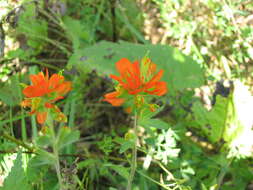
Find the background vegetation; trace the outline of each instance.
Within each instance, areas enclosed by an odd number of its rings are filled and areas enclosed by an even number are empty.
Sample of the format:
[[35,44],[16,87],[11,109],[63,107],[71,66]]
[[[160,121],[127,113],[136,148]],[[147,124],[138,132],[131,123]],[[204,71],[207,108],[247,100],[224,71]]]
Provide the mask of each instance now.
[[58,105],[68,117],[67,125],[70,129],[80,131],[79,141],[75,133],[62,140],[66,143],[60,154],[61,174],[66,184],[66,189],[78,189],[83,190],[124,189],[128,178],[131,141],[132,117],[125,113],[124,108],[116,108],[102,101],[103,95],[113,89],[113,82],[108,78],[108,74],[115,73],[114,63],[123,57],[133,60],[140,59],[147,54],[158,67],[165,70],[163,80],[167,82],[169,91],[167,95],[153,101],[161,106],[156,112],[147,114],[145,119],[139,122],[137,172],[134,179],[134,190],[178,189],[183,190],[253,190],[253,168],[252,164],[253,144],[252,118],[253,108],[252,88],[253,64],[253,4],[251,0],[140,0],[26,0],[19,1],[11,0],[0,0],[0,135],[0,189],[6,190],[17,189],[21,190],[38,189],[57,189],[57,177],[46,156],[36,155],[28,148],[33,145],[43,147],[50,151],[41,131],[42,126],[37,125],[34,116],[30,116],[20,105],[23,98],[21,83],[29,84],[29,74],[34,74],[46,68],[52,73],[62,72],[66,79],[73,82],[73,89],[64,100],[59,101]]

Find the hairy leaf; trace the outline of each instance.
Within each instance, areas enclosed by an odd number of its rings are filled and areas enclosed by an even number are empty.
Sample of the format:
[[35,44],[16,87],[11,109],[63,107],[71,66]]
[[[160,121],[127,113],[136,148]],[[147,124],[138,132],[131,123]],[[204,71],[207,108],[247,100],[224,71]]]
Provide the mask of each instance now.
[[68,65],[68,67],[75,66],[81,71],[86,72],[91,69],[95,69],[99,74],[116,74],[115,65],[116,62],[125,57],[132,61],[142,59],[146,54],[151,58],[153,62],[157,64],[159,69],[164,69],[164,73],[163,80],[168,83],[169,90],[172,95],[177,91],[182,90],[188,88],[193,88],[198,87],[202,85],[204,80],[203,76],[203,72],[199,65],[194,62],[191,58],[184,55],[177,49],[166,45],[150,45],[152,44],[144,45],[136,44],[125,42],[115,43],[103,41],[95,45],[74,53],[75,57],[75,62],[71,61]]
[[15,159],[14,164],[9,174],[5,180],[2,188],[0,189],[3,190],[13,190],[18,188],[20,190],[30,190],[31,188],[31,187],[28,183],[24,170],[22,166],[22,157],[21,153],[18,153],[17,156],[16,161]]

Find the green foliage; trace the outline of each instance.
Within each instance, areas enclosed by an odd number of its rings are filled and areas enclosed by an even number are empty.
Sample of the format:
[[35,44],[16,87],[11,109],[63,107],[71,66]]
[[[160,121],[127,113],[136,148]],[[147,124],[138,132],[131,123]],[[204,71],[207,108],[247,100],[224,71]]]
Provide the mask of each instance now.
[[108,167],[113,170],[121,176],[125,178],[126,179],[128,179],[129,175],[129,173],[128,169],[124,167],[119,165],[110,164],[106,164],[103,166]]
[[253,134],[253,130],[251,128],[252,123],[252,119],[248,116],[244,116],[248,114],[244,111],[251,113],[253,98],[248,91],[247,88],[237,81],[234,85],[232,93],[226,98],[222,97],[218,95],[216,98],[216,103],[212,109],[213,110],[208,111],[198,102],[195,103],[192,108],[195,119],[195,123],[199,126],[201,130],[208,139],[213,143],[217,143],[223,139],[226,142],[225,147],[229,149],[229,156],[243,157],[251,155],[251,148],[252,144],[249,138],[251,138]]
[[[134,140],[138,139],[138,165],[133,186],[134,190],[158,189],[203,190],[246,190],[252,181],[252,125],[253,99],[249,90],[240,83],[234,81],[235,77],[252,87],[252,46],[253,34],[251,13],[253,6],[247,1],[223,1],[209,0],[205,1],[165,0],[139,1],[140,9],[136,1],[128,0],[92,0],[34,1],[24,0],[21,9],[17,8],[2,21],[7,41],[14,36],[13,42],[21,45],[9,51],[1,58],[0,79],[9,79],[0,85],[0,132],[7,132],[12,138],[0,137],[1,164],[0,173],[9,173],[4,182],[3,190],[16,189],[51,189],[58,190],[58,183],[55,168],[56,159],[60,160],[61,173],[69,189],[85,190],[108,189],[112,190],[125,188],[126,180],[129,176],[129,166],[130,150],[134,145]],[[126,117],[121,108],[112,108],[100,100],[111,84],[104,75],[117,74],[115,63],[124,57],[132,61],[140,59],[147,54],[157,66],[164,71],[163,80],[167,82],[169,91],[167,96],[151,101],[164,105],[153,112],[147,109],[140,113],[138,124],[138,136],[132,133],[131,124],[131,116]],[[66,68],[64,73],[73,83],[73,89],[69,97],[59,102],[60,109],[64,106],[64,112],[69,118],[68,128],[61,126],[55,127],[55,134],[36,132],[41,130],[41,126],[35,124],[34,119],[30,130],[30,122],[22,112],[20,117],[21,88],[19,72],[31,68],[31,63],[42,66],[38,71],[48,67],[50,73],[54,72],[50,68],[58,70]],[[215,104],[209,111],[195,94],[195,89],[208,84],[212,93],[213,83],[222,78],[227,78],[235,82],[227,98],[217,94]],[[34,148],[35,154],[18,153],[13,168],[10,167],[9,154],[15,155],[22,145],[20,135],[28,137],[21,139]],[[146,40],[155,37],[162,45],[152,45]],[[73,184],[66,178],[70,176],[74,180]],[[211,93],[202,92],[207,96],[212,97]],[[14,22],[6,27],[8,20]],[[54,148],[61,154],[57,157]],[[22,125],[22,133],[19,129],[20,121]],[[90,72],[95,70],[96,74]]]
[[77,141],[78,140],[80,136],[80,132],[76,130],[71,130],[71,129],[67,127],[64,127],[60,129],[58,136],[58,142],[57,140],[59,150]]
[[128,150],[132,148],[134,144],[132,140],[131,139],[129,140],[121,140],[121,144],[122,142],[119,152],[121,154]]
[[99,148],[107,155],[112,152],[115,145],[113,142],[113,140],[111,136],[105,136],[103,140],[99,142],[98,143]]
[[146,127],[153,127],[159,129],[165,129],[165,130],[169,128],[169,127],[168,123],[161,121],[163,120],[155,119],[148,119],[146,120],[142,120],[140,123],[141,126]]
[[[143,43],[148,43],[144,38],[140,31],[138,30],[142,27],[143,23],[143,16],[135,2],[131,0],[124,0],[120,2],[120,3],[116,8],[115,12],[116,14],[116,27],[117,25],[116,31],[116,35],[120,37],[120,38],[124,40],[125,39],[130,40],[128,39],[133,39],[133,41],[137,41],[137,40]],[[127,9],[124,7],[128,7]]]
[[27,177],[26,177],[22,162],[22,157],[21,153],[18,153],[16,158],[14,162],[14,164],[9,174],[5,180],[2,188],[0,188],[2,190],[9,190],[16,189],[18,186],[20,190],[30,190],[31,188],[31,187],[28,183]]
[[75,52],[83,46],[82,43],[83,43],[90,40],[90,35],[85,27],[81,22],[81,21],[73,19],[73,18],[67,16],[63,18],[64,30],[65,28],[66,33],[69,37],[72,43],[72,47]]
[[9,81],[7,83],[6,82],[2,88],[1,86],[0,96],[0,100],[6,104],[10,106],[14,106],[19,105],[22,99],[21,91],[21,87],[19,83],[20,82],[19,77],[18,75],[13,75],[15,76],[10,77]]
[[132,61],[139,60],[143,57],[148,53],[153,62],[157,64],[159,69],[165,69],[165,75],[163,78],[169,85],[170,93],[174,95],[177,91],[181,91],[187,88],[195,88],[200,86],[204,83],[203,72],[199,65],[194,62],[191,58],[186,56],[181,53],[176,49],[169,46],[155,45],[142,45],[134,44],[126,42],[115,43],[107,42],[101,42],[96,45],[86,48],[79,52],[76,59],[78,62],[70,64],[69,63],[68,67],[74,66],[72,64],[83,72],[87,72],[87,69],[96,69],[99,74],[107,74],[116,73],[114,64],[122,58],[125,57]]
[[[152,0],[156,5],[155,7],[159,10],[161,22],[164,29],[168,31],[162,39],[174,44],[186,53],[192,55],[195,60],[199,63],[210,69],[210,74],[216,78],[224,77],[231,78],[246,77],[244,76],[251,74],[243,68],[245,63],[249,63],[251,59],[252,43],[252,25],[249,25],[250,10],[253,10],[246,1],[225,1],[221,2],[213,0],[203,1],[196,1],[192,2],[189,9],[189,2],[185,0],[179,1],[156,0]],[[215,68],[220,67],[226,72],[217,75],[211,71]],[[247,8],[242,9],[242,6],[246,6]]]
[[33,3],[31,3],[26,6],[24,11],[21,15],[19,19],[19,21],[17,31],[20,32],[20,35],[27,35],[27,44],[32,48],[35,50],[40,51],[44,47],[45,43],[45,39],[47,39],[48,33],[48,26],[46,21],[44,20],[40,20],[36,19],[37,15],[36,5]]
[[34,156],[34,157],[30,159],[27,165],[27,169],[26,173],[27,175],[27,179],[33,184],[40,183],[42,177],[46,175],[46,171],[47,172],[49,167],[45,164],[49,164],[48,163],[44,164],[40,163],[45,161],[44,160],[43,158],[39,158],[39,156]]
[[[209,140],[213,143],[220,141],[223,135],[226,126],[228,125],[226,124],[232,121],[227,121],[229,112],[234,110],[231,110],[231,97],[227,98],[224,98],[220,96],[216,96],[216,103],[214,107],[213,107],[211,111],[207,111],[201,104],[202,103],[198,102],[194,103],[193,108],[192,108],[195,118],[196,123],[200,126],[202,130]],[[233,116],[231,118],[233,121]]]

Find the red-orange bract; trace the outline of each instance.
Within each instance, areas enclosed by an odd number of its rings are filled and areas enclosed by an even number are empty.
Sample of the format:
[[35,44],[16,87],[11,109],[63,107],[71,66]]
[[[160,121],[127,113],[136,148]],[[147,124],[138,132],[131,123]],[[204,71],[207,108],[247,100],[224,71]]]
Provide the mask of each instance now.
[[55,112],[60,113],[61,113],[57,106],[51,104],[58,100],[63,98],[63,96],[71,90],[71,82],[65,81],[63,76],[58,74],[53,74],[49,79],[48,71],[46,71],[46,76],[45,74],[41,72],[36,75],[30,75],[30,78],[33,84],[28,86],[23,89],[23,93],[26,97],[26,99],[20,104],[24,107],[31,107],[32,110],[31,110],[30,114],[36,114],[37,119],[38,123],[42,124],[46,121],[47,115],[47,111],[45,110],[52,108]]
[[23,90],[23,94],[28,98],[31,98],[45,96],[51,97],[49,96],[55,96],[54,102],[55,101],[59,99],[62,99],[65,94],[71,90],[71,82],[64,81],[64,77],[63,76],[58,74],[53,74],[49,79],[48,72],[47,70],[46,72],[46,76],[41,72],[36,75],[30,75],[30,78],[32,82],[32,85],[28,86]]
[[116,68],[120,75],[121,76],[110,75],[111,78],[119,82],[119,87],[113,92],[106,94],[104,100],[110,103],[114,106],[120,106],[124,103],[125,99],[119,96],[125,91],[130,95],[147,94],[160,96],[164,95],[167,91],[167,87],[166,82],[160,81],[164,71],[162,70],[156,73],[156,66],[150,59],[146,58],[142,59],[141,66],[138,61],[131,63],[127,58],[123,58],[116,63]]

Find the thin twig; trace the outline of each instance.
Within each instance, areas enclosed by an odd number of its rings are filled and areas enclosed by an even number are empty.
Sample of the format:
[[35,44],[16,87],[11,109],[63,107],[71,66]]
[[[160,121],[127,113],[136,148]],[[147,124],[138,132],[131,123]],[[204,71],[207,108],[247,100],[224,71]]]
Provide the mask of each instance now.
[[31,147],[22,141],[17,139],[16,138],[11,136],[8,134],[4,132],[1,133],[1,134],[4,138],[13,142],[16,144],[21,146],[27,149],[28,150],[30,151],[28,152],[34,152],[34,148],[32,147]]

